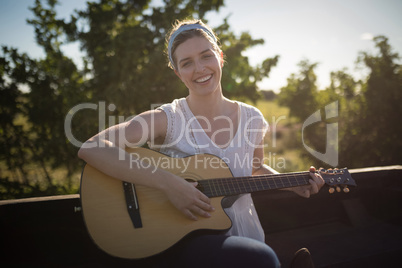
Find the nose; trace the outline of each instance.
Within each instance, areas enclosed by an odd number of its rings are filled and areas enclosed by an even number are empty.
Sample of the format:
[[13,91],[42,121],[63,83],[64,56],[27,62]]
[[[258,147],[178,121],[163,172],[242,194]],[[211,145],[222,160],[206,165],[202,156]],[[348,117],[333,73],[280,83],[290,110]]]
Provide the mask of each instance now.
[[198,72],[203,72],[205,69],[205,65],[199,60],[198,59],[195,63],[195,71]]

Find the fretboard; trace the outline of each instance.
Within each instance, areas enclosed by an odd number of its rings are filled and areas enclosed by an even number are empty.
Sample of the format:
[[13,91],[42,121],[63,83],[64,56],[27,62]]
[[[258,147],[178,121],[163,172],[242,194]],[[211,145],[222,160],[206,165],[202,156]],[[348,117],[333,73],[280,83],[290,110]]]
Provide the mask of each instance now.
[[223,178],[200,180],[198,188],[206,195],[209,197],[228,196],[232,195],[277,189],[293,187],[309,184],[310,177],[309,172],[293,172],[295,173],[278,174],[262,175],[245,177]]

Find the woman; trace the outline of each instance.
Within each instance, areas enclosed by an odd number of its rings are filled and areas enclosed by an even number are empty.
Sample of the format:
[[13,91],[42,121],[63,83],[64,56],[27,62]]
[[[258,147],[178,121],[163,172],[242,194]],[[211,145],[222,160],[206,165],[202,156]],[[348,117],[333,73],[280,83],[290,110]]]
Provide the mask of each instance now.
[[[151,148],[175,157],[182,157],[195,154],[210,153],[225,159],[235,177],[264,174],[275,172],[263,164],[264,153],[263,148],[263,138],[268,126],[261,113],[255,108],[240,102],[229,100],[223,96],[221,81],[224,62],[223,53],[218,45],[217,37],[209,27],[200,21],[185,21],[176,23],[167,38],[168,46],[169,65],[189,90],[188,96],[164,105],[157,109],[145,112],[127,122],[111,127],[89,139],[79,151],[79,156],[89,164],[109,175],[125,181],[158,189],[165,193],[171,203],[189,219],[195,220],[199,217],[213,217],[213,208],[208,197],[198,190],[195,183],[190,183],[177,176],[158,168],[130,166],[129,158],[124,149],[128,145],[140,146],[147,142]],[[244,194],[230,199],[224,210],[233,222],[232,228],[224,235],[197,236],[156,259],[158,264],[171,265],[175,267],[203,267],[207,266],[222,267],[278,267],[279,263],[275,253],[266,245],[263,231],[250,194]],[[288,189],[302,196],[307,197],[318,192],[324,182],[312,169],[310,185]],[[99,144],[95,149],[85,144]]]

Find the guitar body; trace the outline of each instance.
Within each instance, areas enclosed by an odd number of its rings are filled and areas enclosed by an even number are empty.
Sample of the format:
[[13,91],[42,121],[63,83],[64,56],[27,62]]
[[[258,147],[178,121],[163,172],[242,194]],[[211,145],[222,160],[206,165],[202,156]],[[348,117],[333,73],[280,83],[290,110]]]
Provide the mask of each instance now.
[[[135,185],[138,201],[142,227],[135,229],[128,212],[123,188],[122,181],[106,175],[89,165],[86,165],[82,173],[81,188],[81,200],[85,224],[94,242],[104,251],[113,256],[122,258],[135,259],[145,258],[160,253],[171,247],[192,232],[199,230],[208,230],[221,231],[228,230],[231,226],[231,221],[224,211],[221,205],[223,197],[212,197],[211,201],[216,210],[212,214],[211,218],[198,217],[198,222],[188,219],[172,205],[162,192],[155,189],[139,185]],[[221,159],[212,155],[196,155],[184,158],[172,158],[154,151],[142,148],[127,149],[131,156],[133,165],[140,164],[134,160],[141,158],[145,166],[152,163],[159,163],[158,167],[166,170],[183,178],[196,181],[215,178],[232,177],[231,171]],[[214,163],[212,170],[211,165],[205,163]]]

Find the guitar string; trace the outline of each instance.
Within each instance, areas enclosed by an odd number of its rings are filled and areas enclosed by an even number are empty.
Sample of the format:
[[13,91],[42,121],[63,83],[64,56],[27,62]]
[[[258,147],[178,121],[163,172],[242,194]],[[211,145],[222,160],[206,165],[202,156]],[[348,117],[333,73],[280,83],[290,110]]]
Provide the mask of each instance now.
[[[222,196],[250,192],[273,189],[284,188],[303,185],[308,184],[308,178],[309,180],[308,172],[296,172],[298,173],[284,174],[263,175],[248,177],[226,178],[210,179],[198,181],[204,186],[203,192],[208,196]],[[251,182],[254,182],[255,187],[251,185]],[[262,186],[259,186],[255,183],[258,182]],[[281,185],[278,186],[279,182]]]
[[[218,178],[214,179],[200,180],[201,184],[207,181],[210,187],[206,187],[203,192],[208,196],[212,197],[219,196],[224,196],[245,193],[274,189],[291,187],[304,185],[308,185],[310,177],[308,172],[293,172],[295,173],[281,174],[260,175],[256,176],[242,177]],[[330,180],[329,176],[323,178],[326,184],[335,185]],[[346,184],[351,185],[349,177]],[[334,176],[340,176],[340,174],[332,174]],[[259,181],[260,186],[256,185]],[[214,188],[212,190],[211,183]],[[340,184],[339,181],[335,184]],[[255,185],[253,187],[251,182]],[[279,182],[281,185],[277,186]]]

